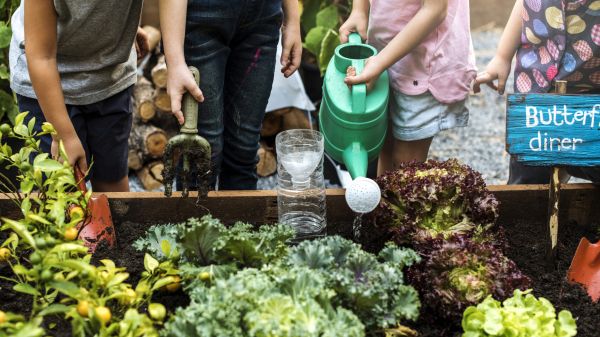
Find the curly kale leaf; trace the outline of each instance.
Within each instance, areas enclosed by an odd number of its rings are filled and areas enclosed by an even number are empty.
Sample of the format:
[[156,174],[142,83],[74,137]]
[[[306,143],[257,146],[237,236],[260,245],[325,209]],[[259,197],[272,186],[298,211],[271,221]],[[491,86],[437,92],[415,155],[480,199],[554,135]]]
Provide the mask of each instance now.
[[150,227],[147,231],[145,236],[136,240],[133,244],[135,249],[148,253],[160,261],[164,261],[168,259],[173,259],[175,260],[179,258],[181,253],[182,247],[177,241],[178,235],[178,228],[176,225],[168,224],[166,225],[155,225]]
[[337,336],[343,330],[345,336],[356,337],[364,337],[364,327],[356,316],[342,308],[334,309],[326,300],[333,295],[325,287],[325,280],[319,275],[305,268],[296,268],[286,269],[266,267],[261,270],[251,268],[245,269],[225,280],[219,280],[211,287],[198,287],[189,292],[192,302],[188,308],[179,309],[163,331],[163,336],[207,337],[212,336],[246,336],[250,337],[287,336],[293,337],[308,336]]
[[386,247],[378,257],[362,250],[359,245],[339,237],[328,237],[318,240],[304,242],[291,249],[288,259],[285,263],[289,265],[307,267],[320,274],[326,279],[328,287],[334,290],[337,295],[331,300],[335,306],[340,306],[352,310],[361,320],[369,331],[394,326],[401,320],[417,320],[420,304],[417,293],[413,287],[404,284],[403,268],[417,262],[419,258],[414,251],[407,249],[402,249],[390,244]]

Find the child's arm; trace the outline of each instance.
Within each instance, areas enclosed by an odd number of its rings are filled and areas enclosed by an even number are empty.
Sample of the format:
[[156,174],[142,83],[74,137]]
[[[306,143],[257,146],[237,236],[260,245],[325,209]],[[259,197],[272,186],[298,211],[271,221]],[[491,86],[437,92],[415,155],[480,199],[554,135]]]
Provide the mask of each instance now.
[[[512,60],[520,44],[522,25],[521,12],[523,9],[523,0],[516,0],[511,15],[500,40],[496,54],[487,66],[485,71],[477,75],[475,80],[473,89],[475,93],[479,93],[481,84],[485,84],[496,90],[501,94],[505,92],[506,83],[510,73]],[[497,86],[492,82],[497,79],[498,81]]]
[[159,11],[165,56],[168,67],[168,74],[167,91],[170,96],[172,112],[176,117],[181,125],[185,122],[181,109],[182,98],[185,92],[189,92],[199,103],[204,101],[203,94],[196,83],[192,74],[189,70],[185,61],[184,54],[185,25],[187,12],[187,0],[159,0]]
[[430,33],[443,22],[447,14],[448,0],[424,0],[421,8],[413,18],[409,22],[402,31],[398,33],[386,47],[376,56],[371,58],[367,63],[362,73],[356,76],[348,76],[345,80],[346,84],[351,85],[362,83],[367,83],[369,87],[379,76],[383,71],[404,57],[425,40]]
[[87,164],[85,152],[67,112],[61,85],[56,58],[57,48],[57,18],[52,0],[37,0],[35,1],[25,1],[24,12],[25,48],[30,78],[40,106],[47,121],[53,125],[58,134],[53,135],[52,152],[53,157],[57,155],[57,141],[62,140],[71,165],[78,165],[83,172],[87,172]]
[[354,0],[353,2],[351,14],[344,24],[339,28],[340,39],[342,43],[347,43],[349,34],[353,32],[357,32],[363,40],[367,40],[367,32],[369,12],[370,5],[369,0]]
[[302,51],[302,44],[300,32],[300,25],[298,4],[298,0],[283,0],[284,21],[282,27],[282,53],[280,62],[282,66],[281,70],[284,74],[286,78],[290,76],[298,69],[301,61]]

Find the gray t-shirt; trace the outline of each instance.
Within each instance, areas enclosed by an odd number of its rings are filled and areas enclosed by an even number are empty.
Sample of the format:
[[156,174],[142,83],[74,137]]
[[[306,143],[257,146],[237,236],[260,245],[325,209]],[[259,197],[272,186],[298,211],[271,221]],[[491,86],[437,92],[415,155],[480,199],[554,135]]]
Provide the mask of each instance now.
[[[136,52],[133,46],[140,17],[143,0],[53,0],[57,15],[57,63],[66,104],[81,105],[96,103],[122,91],[136,82]],[[18,94],[32,98],[36,98],[28,72],[24,46],[23,5],[26,0],[22,0],[20,6],[12,17],[12,27],[13,33],[10,49],[11,88]]]

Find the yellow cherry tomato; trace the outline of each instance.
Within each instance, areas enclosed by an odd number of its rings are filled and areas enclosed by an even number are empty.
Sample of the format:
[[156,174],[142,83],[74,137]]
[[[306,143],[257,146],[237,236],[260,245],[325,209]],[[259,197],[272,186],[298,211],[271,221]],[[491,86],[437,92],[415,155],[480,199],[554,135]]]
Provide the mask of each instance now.
[[89,315],[89,308],[90,306],[88,301],[83,300],[78,302],[76,309],[80,316],[84,317],[88,317]]
[[104,306],[100,306],[95,309],[95,314],[103,325],[110,321],[112,316],[111,313],[110,309]]
[[175,278],[174,282],[165,286],[166,290],[169,292],[174,292],[178,291],[181,287],[181,280],[179,276],[175,276],[174,278]]
[[10,251],[8,248],[2,247],[4,248],[0,248],[0,262],[4,262],[8,260],[10,256]]
[[78,230],[74,227],[69,227],[71,228],[66,229],[64,233],[64,238],[68,241],[72,241],[76,239],[77,239],[78,234]]
[[206,281],[210,280],[211,276],[211,274],[210,273],[205,271],[206,272],[201,272],[200,275],[200,280],[205,281]]
[[0,310],[0,324],[2,324],[6,322],[7,321],[7,317],[6,313]]
[[73,206],[75,207],[71,207],[69,211],[69,216],[71,220],[79,220],[84,218],[85,213],[83,209],[79,206]]

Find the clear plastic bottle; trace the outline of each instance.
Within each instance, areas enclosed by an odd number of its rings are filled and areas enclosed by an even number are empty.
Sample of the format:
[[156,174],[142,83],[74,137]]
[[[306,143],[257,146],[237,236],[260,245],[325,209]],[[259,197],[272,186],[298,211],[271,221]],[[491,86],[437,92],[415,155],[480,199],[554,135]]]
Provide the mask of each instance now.
[[278,204],[279,222],[293,227],[296,231],[295,241],[319,237],[326,235],[326,197],[323,173],[323,137],[319,132],[310,130],[289,130],[278,134],[276,142],[278,161]]

